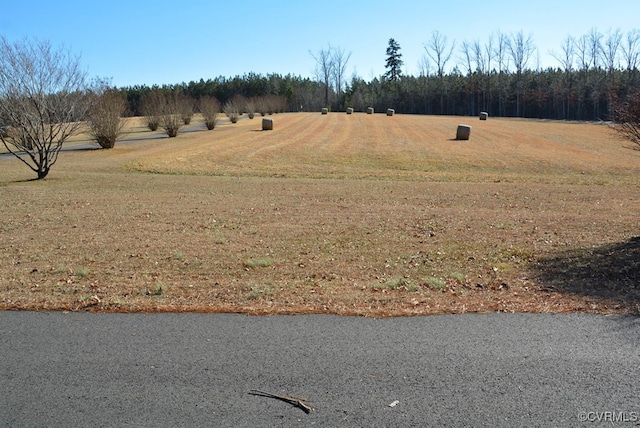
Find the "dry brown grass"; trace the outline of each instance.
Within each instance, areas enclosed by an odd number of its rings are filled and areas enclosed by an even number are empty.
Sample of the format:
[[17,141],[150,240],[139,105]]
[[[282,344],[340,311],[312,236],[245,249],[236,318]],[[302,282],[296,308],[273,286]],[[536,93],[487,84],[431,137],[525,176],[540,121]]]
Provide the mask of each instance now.
[[[252,313],[329,313],[377,316],[496,311],[640,313],[640,240],[636,240],[640,207],[640,152],[629,150],[602,125],[501,119],[470,122],[470,118],[332,113],[328,115],[294,113],[274,115],[274,131],[260,132],[260,121],[242,119],[236,124],[221,123],[214,131],[195,130],[171,139],[147,131],[133,120],[125,139],[110,150],[81,150],[64,152],[46,180],[30,181],[29,171],[16,160],[0,159],[1,222],[0,227],[0,308],[125,311],[228,311]],[[472,124],[471,141],[454,141],[457,123]],[[82,136],[68,146],[84,143]]]

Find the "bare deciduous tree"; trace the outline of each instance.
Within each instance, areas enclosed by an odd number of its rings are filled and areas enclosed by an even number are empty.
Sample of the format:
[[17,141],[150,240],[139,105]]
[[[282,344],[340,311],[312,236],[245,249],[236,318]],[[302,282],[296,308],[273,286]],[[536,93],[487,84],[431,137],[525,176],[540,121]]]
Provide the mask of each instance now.
[[480,43],[480,42],[477,38],[471,46],[472,51],[473,59],[476,65],[476,71],[483,74],[486,72],[487,66],[487,59],[485,55],[485,51]]
[[333,71],[334,89],[339,98],[344,88],[345,82],[345,78],[346,68],[349,60],[351,56],[351,52],[346,53],[342,48],[338,47],[333,49],[332,56],[333,67]]
[[610,75],[613,75],[618,59],[620,47],[622,42],[622,35],[621,30],[617,29],[609,32],[606,39],[602,45],[602,56],[607,70]]
[[493,69],[492,68],[492,61],[494,58],[495,51],[494,48],[494,36],[495,35],[491,34],[484,47],[485,55],[485,62],[484,73],[485,77],[483,89],[484,94],[483,97],[485,103],[483,109],[492,113],[489,108],[491,104],[492,84]]
[[426,53],[423,53],[417,65],[419,77],[427,77],[431,76],[432,72],[431,68],[431,64],[428,57],[427,57]]
[[622,102],[618,102],[614,103],[613,111],[614,111],[613,117],[614,121],[611,127],[619,136],[635,144],[635,149],[640,151],[640,92],[636,91],[628,96],[626,100]]
[[310,53],[316,62],[316,67],[315,71],[317,78],[325,85],[325,104],[329,106],[329,99],[331,78],[333,74],[334,64],[334,60],[331,47],[325,49],[320,49],[316,54]]
[[576,58],[578,70],[585,72],[589,70],[590,64],[588,53],[588,36],[584,35],[574,40],[574,45],[576,53]]
[[627,71],[632,72],[633,70],[637,70],[639,54],[640,42],[640,30],[630,30],[627,34],[626,40],[622,47],[622,51],[626,66]]
[[598,119],[600,110],[599,109],[600,105],[599,100],[606,89],[604,84],[605,80],[602,73],[598,73],[601,68],[601,62],[604,58],[602,40],[604,36],[598,29],[594,27],[590,31],[585,37],[586,43],[586,55],[594,73],[590,73],[584,80],[585,84],[590,88],[590,98],[592,103],[593,117]]
[[592,68],[597,69],[600,65],[600,60],[602,53],[602,42],[603,34],[601,33],[594,27],[586,36],[587,46],[587,53],[589,57]]
[[609,106],[612,106],[617,97],[617,82],[615,70],[617,63],[619,60],[619,52],[622,41],[622,35],[621,30],[618,29],[609,31],[602,45],[602,56],[607,74],[606,95]]
[[474,60],[473,55],[472,44],[465,39],[460,46],[460,52],[462,56],[461,60],[463,61],[465,66],[467,69],[467,76],[471,76],[478,68],[477,65],[474,69]]
[[89,112],[88,123],[90,132],[94,139],[101,147],[106,149],[113,148],[118,138],[121,134],[124,128],[124,123],[122,119],[126,111],[127,107],[124,97],[120,92],[114,89],[107,88],[99,93],[95,94],[95,99]]
[[628,32],[626,36],[625,43],[621,46],[623,59],[625,60],[627,73],[628,73],[627,88],[629,88],[633,86],[638,73],[638,62],[640,51],[639,52],[640,44],[640,31],[635,29]]
[[63,144],[68,138],[80,130],[91,103],[91,98],[88,94],[91,88],[86,72],[80,69],[79,59],[63,49],[55,50],[48,41],[25,40],[11,44],[5,37],[0,37],[0,116],[6,129],[0,136],[5,148],[36,173],[39,180],[45,178],[56,161]]
[[507,42],[507,47],[515,68],[516,74],[516,116],[521,116],[522,95],[524,91],[522,74],[531,56],[535,50],[532,37],[531,35],[525,37],[522,31],[519,31],[512,36]]
[[479,40],[475,40],[472,45],[473,59],[476,65],[476,70],[479,74],[480,78],[480,84],[481,98],[480,103],[482,110],[487,111],[491,101],[487,98],[490,92],[491,74],[491,61],[493,57],[493,35],[491,35],[488,40],[486,45],[482,46]]
[[444,85],[444,73],[446,65],[451,58],[455,47],[455,42],[449,44],[446,36],[442,35],[437,31],[433,31],[431,39],[424,47],[428,55],[435,64],[438,77],[440,84],[440,113],[444,113],[444,97],[446,89]]
[[505,115],[506,109],[506,101],[507,97],[506,92],[507,90],[506,85],[507,81],[506,76],[509,72],[509,61],[507,53],[508,36],[504,33],[498,31],[497,36],[497,41],[495,47],[494,55],[498,63],[498,105],[499,115]]
[[468,98],[471,116],[476,114],[475,110],[476,102],[475,98],[478,78],[479,78],[478,72],[480,68],[476,62],[474,65],[474,58],[472,44],[466,40],[462,42],[461,47],[462,60],[463,60],[467,70],[467,80],[469,83],[467,86],[467,90],[470,95]]
[[575,41],[573,37],[567,36],[563,41],[561,45],[561,53],[551,52],[550,53],[555,59],[559,61],[564,72],[564,81],[561,89],[562,97],[562,118],[566,118],[568,116],[570,108],[572,84],[572,75],[575,58]]
[[561,52],[557,53],[554,51],[549,52],[561,65],[563,69],[566,73],[570,73],[573,68],[575,52],[575,41],[573,37],[567,36],[561,43]]

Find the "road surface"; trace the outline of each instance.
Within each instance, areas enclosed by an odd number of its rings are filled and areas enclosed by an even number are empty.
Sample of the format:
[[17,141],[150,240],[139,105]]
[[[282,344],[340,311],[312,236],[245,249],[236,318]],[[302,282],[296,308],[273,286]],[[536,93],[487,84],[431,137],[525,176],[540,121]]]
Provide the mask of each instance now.
[[[320,426],[324,427],[527,426],[640,426],[640,317],[535,314],[477,314],[381,319],[313,315],[257,317],[233,314],[123,314],[0,312],[0,426],[81,427],[117,426],[226,427]],[[310,413],[281,400],[250,394],[253,389],[279,394],[306,398],[314,410]]]

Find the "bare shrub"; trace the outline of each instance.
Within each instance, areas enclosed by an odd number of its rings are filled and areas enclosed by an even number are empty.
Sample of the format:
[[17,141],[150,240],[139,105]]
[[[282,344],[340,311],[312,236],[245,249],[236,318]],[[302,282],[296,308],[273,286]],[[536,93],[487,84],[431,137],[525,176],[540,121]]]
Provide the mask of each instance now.
[[233,99],[231,99],[225,103],[223,107],[223,111],[232,123],[237,123],[238,119],[240,115],[239,107]]
[[247,110],[246,103],[247,105],[247,98],[241,95],[237,94],[232,99],[232,100],[234,104],[237,108],[240,116]]
[[268,109],[268,105],[267,98],[263,96],[264,97],[256,97],[254,100],[256,108],[256,112],[257,110],[261,115],[262,116],[266,116]]
[[183,123],[182,119],[179,114],[168,114],[162,116],[161,126],[165,131],[166,134],[170,137],[176,137]]
[[106,149],[113,148],[124,127],[124,123],[122,120],[127,108],[126,102],[123,96],[119,91],[112,89],[108,89],[100,94],[96,94],[96,99],[89,113],[88,122],[91,135],[100,146]]
[[151,131],[155,131],[159,128],[161,111],[163,105],[165,101],[162,93],[157,89],[155,89],[142,95],[140,103],[141,103],[140,110],[144,117],[145,124]]
[[160,126],[169,137],[176,137],[180,128],[184,123],[183,116],[184,96],[180,93],[176,91],[172,91],[164,94],[164,100],[160,110]]
[[246,100],[244,106],[245,106],[245,110],[249,119],[253,119],[255,115],[256,109],[256,101],[255,97],[253,97]]
[[159,127],[159,116],[153,115],[146,115],[145,117],[145,121],[147,125],[148,128],[152,131],[156,131]]
[[284,96],[272,95],[267,96],[268,103],[270,107],[270,111],[276,113],[281,113],[286,110],[287,100]]
[[175,137],[181,127],[184,123],[185,106],[187,102],[185,97],[181,92],[174,90],[153,89],[153,90],[143,95],[141,102],[141,110],[145,116],[146,123],[150,130],[155,131],[161,127],[169,137]]
[[194,114],[194,103],[192,99],[185,95],[179,96],[181,114],[184,125],[188,125],[190,124]]
[[199,110],[203,117],[205,125],[208,130],[213,130],[216,126],[218,117],[221,110],[221,106],[219,101],[215,97],[209,96],[205,96],[200,99],[199,106]]
[[252,98],[251,101],[255,108],[255,111],[259,112],[263,116],[270,115],[274,113],[278,113],[286,111],[287,102],[286,98],[282,96],[272,95],[266,95],[268,96],[256,97]]

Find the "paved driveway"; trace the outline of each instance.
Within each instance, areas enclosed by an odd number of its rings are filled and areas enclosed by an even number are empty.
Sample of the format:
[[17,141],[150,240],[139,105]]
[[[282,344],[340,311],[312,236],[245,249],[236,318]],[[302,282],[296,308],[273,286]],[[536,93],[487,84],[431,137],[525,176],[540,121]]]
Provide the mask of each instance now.
[[[542,315],[518,314],[454,315],[385,319],[374,319],[315,315],[254,317],[228,314],[119,314],[0,312],[0,426],[94,427],[103,426],[206,426],[211,427],[334,426],[339,427],[496,426],[638,426],[640,422],[640,318],[585,315]],[[249,394],[252,389],[307,398],[316,411],[309,413],[280,400]]]

